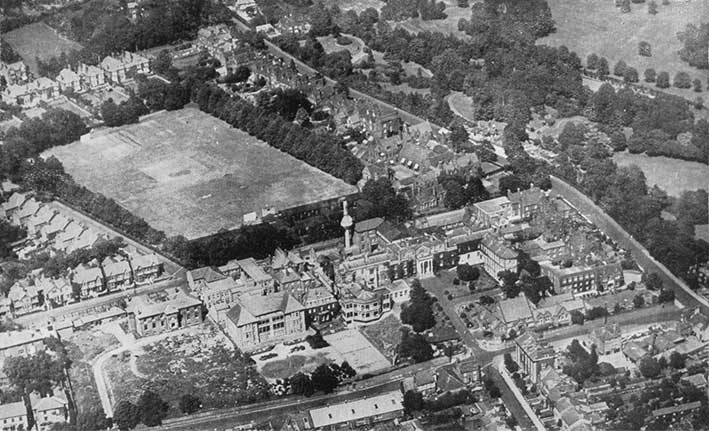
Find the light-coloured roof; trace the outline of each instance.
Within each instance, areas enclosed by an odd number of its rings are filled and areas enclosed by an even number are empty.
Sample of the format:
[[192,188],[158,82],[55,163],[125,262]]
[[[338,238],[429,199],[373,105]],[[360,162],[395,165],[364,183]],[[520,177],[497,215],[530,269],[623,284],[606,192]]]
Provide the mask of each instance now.
[[131,298],[128,302],[126,310],[127,311],[136,315],[136,317],[141,318],[163,314],[173,314],[184,308],[194,307],[200,305],[202,301],[187,295],[177,288],[173,291],[164,290],[166,296],[162,297],[158,297],[155,295],[142,295]]
[[329,406],[310,410],[310,417],[315,428],[326,427],[333,425],[367,418],[380,415],[389,414],[395,412],[403,411],[403,397],[400,391],[393,391],[384,394],[359,400],[350,401]]
[[355,232],[361,233],[376,229],[384,222],[384,218],[376,217],[378,218],[373,218],[365,220],[355,223],[354,228]]
[[83,264],[76,267],[73,271],[72,283],[82,284],[94,281],[98,279],[103,279],[103,275],[99,267],[89,267]]
[[65,83],[69,83],[80,80],[80,76],[75,72],[68,68],[65,68],[60,71],[57,77],[57,81]]
[[17,330],[19,331],[0,332],[0,350],[4,350],[16,346],[37,342],[42,342],[47,336],[47,334],[39,331],[25,330]]
[[510,200],[505,196],[504,196],[476,203],[473,205],[483,212],[487,214],[493,214],[504,210],[506,206],[510,204]]
[[507,323],[529,318],[533,316],[531,307],[527,299],[524,295],[521,294],[514,298],[503,300],[498,303],[498,310],[503,321]]
[[246,258],[248,259],[238,260],[239,265],[247,276],[257,282],[267,281],[273,278],[263,270],[260,265],[256,263],[255,259],[251,258]]

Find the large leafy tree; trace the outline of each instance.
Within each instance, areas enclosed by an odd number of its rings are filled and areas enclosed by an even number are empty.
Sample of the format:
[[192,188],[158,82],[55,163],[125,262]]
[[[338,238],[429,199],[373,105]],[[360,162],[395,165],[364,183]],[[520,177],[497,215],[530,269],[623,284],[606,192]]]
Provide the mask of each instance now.
[[129,401],[123,400],[118,403],[113,413],[113,421],[120,431],[124,431],[134,429],[140,422],[140,411],[137,406]]
[[138,400],[137,406],[141,422],[145,425],[151,427],[160,425],[167,414],[170,405],[164,401],[158,394],[149,390],[145,390]]

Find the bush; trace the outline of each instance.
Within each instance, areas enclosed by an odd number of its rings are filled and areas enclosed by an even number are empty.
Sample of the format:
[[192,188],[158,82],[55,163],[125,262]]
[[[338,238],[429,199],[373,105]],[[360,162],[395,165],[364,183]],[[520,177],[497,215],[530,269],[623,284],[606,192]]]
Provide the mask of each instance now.
[[306,341],[308,342],[312,349],[318,349],[330,346],[328,342],[323,339],[321,332],[317,332],[313,335],[309,335],[306,337]]
[[613,72],[613,74],[620,77],[624,76],[626,70],[628,66],[627,65],[623,60],[619,60],[614,67]]
[[638,82],[639,78],[638,77],[638,73],[636,69],[632,67],[627,67],[624,73],[624,81],[627,83],[634,83]]
[[640,41],[638,45],[638,54],[641,56],[651,57],[651,45],[646,41]]
[[467,264],[459,264],[457,267],[457,272],[458,278],[462,281],[473,281],[478,279],[480,275],[480,272],[478,268]]
[[570,313],[572,325],[573,324],[583,325],[585,320],[584,314],[577,310],[574,310]]
[[587,56],[586,67],[589,69],[594,70],[598,67],[599,59],[599,57],[594,53],[591,54]]
[[694,79],[693,82],[693,88],[695,92],[701,92],[702,90],[702,85],[701,80],[697,79]]

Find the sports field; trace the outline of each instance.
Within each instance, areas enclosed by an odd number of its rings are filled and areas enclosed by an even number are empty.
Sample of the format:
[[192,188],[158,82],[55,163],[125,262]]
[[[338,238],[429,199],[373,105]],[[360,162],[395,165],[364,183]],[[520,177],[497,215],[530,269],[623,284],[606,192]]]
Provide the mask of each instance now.
[[644,154],[633,154],[626,152],[613,154],[613,159],[619,166],[637,165],[642,170],[646,177],[648,186],[657,185],[666,191],[669,195],[678,197],[684,191],[700,189],[709,190],[709,166],[702,163],[669,158],[663,156],[651,157]]
[[44,60],[54,57],[58,57],[62,52],[69,52],[75,50],[80,50],[82,47],[79,43],[66,39],[61,36],[52,28],[42,22],[38,22],[24,26],[9,32],[2,35],[2,39],[6,42],[21,56],[23,60],[30,68],[33,73],[37,75],[37,57]]
[[[557,29],[555,33],[539,40],[538,43],[554,46],[564,45],[578,54],[584,63],[587,55],[594,53],[607,58],[611,69],[621,59],[638,70],[641,80],[645,69],[653,68],[657,71],[667,71],[672,79],[678,71],[687,71],[693,79],[698,77],[705,85],[709,71],[696,69],[681,61],[678,52],[682,45],[676,36],[677,32],[684,31],[686,24],[697,24],[709,21],[709,0],[672,0],[669,5],[664,5],[658,0],[658,13],[653,16],[647,12],[647,3],[631,3],[631,13],[621,13],[612,0],[548,0]],[[647,41],[651,44],[652,57],[645,57],[638,55],[638,45],[639,41]],[[691,90],[673,89],[672,93],[693,98],[700,94],[706,99],[708,92],[695,93]],[[655,84],[647,84],[653,88]]]
[[78,142],[46,151],[43,156],[55,155],[77,182],[114,199],[123,206],[169,236],[178,234],[193,239],[242,226],[244,215],[271,208],[277,211],[356,193],[356,188],[284,153],[214,117],[192,108],[177,111],[160,112],[143,119],[141,123],[97,131]]

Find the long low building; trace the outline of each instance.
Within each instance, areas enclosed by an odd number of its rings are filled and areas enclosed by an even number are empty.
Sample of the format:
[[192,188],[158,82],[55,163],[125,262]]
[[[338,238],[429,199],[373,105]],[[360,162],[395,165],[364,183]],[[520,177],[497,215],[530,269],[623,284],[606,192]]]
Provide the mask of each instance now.
[[370,426],[377,423],[402,417],[404,412],[403,401],[403,394],[399,391],[393,391],[378,396],[350,401],[310,410],[309,415],[313,430],[348,429],[365,426]]

